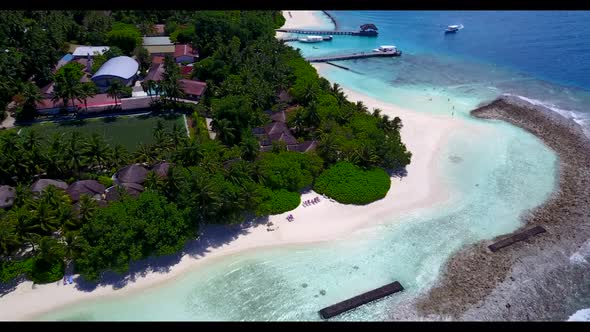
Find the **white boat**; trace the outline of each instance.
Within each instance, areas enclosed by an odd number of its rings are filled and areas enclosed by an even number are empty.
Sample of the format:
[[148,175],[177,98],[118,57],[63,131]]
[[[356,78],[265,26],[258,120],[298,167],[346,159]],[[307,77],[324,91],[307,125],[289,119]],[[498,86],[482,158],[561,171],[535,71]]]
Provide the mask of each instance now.
[[374,52],[396,52],[397,50],[396,46],[390,45],[383,45],[376,49],[373,49]]
[[308,36],[304,38],[301,38],[297,39],[301,42],[308,43],[316,43],[321,42],[325,39],[321,36]]
[[449,25],[445,31],[445,33],[454,33],[458,31],[463,28],[463,25],[461,24],[459,25]]

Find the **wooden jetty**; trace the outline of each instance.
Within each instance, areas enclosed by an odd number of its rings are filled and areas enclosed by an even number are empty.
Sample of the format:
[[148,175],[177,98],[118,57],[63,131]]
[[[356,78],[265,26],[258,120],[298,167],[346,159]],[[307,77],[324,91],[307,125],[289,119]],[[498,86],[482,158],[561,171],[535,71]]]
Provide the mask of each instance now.
[[493,253],[503,248],[513,244],[520,241],[523,241],[535,235],[546,232],[546,230],[541,226],[537,226],[523,231],[513,235],[505,239],[492,244],[488,247]]
[[387,296],[404,290],[403,286],[397,281],[386,285],[338,303],[320,310],[319,313],[324,320],[335,316],[352,309]]
[[333,35],[350,35],[354,36],[375,37],[378,35],[377,27],[373,24],[364,24],[360,26],[360,30],[353,31],[339,30],[318,30],[296,29],[275,29],[275,31],[279,32],[294,33],[301,34],[305,34],[326,35],[324,34]]
[[306,58],[306,61],[311,62],[325,62],[341,60],[347,60],[364,58],[375,57],[390,57],[401,56],[401,51],[397,50],[396,51],[386,52],[380,51],[382,52],[363,52],[350,54],[340,55],[327,56],[313,57]]

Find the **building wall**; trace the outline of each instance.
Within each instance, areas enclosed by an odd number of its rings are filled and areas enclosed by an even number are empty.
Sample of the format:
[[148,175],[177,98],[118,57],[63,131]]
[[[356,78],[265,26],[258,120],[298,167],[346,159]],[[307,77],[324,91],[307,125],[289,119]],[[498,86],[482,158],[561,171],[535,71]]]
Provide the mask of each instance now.
[[92,79],[92,80],[100,91],[102,93],[104,93],[109,86],[111,81],[114,80],[119,80],[122,84],[126,86],[130,86],[132,85],[135,78],[135,76],[132,77],[126,80],[122,79],[118,77],[110,76],[100,76],[98,77]]
[[148,51],[150,55],[159,55],[170,54],[174,54],[175,50],[175,46],[173,45],[153,45],[149,46],[144,46]]

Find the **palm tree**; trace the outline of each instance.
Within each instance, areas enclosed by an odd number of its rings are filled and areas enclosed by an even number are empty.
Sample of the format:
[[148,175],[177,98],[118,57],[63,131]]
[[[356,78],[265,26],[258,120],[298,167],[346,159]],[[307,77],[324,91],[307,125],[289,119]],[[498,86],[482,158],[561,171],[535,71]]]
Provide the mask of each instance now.
[[171,56],[167,55],[164,60],[164,72],[160,83],[161,87],[166,99],[175,102],[178,98],[182,97],[183,93],[180,84],[180,69]]
[[304,93],[303,97],[304,101],[305,104],[309,104],[311,102],[316,99],[318,91],[318,87],[316,83],[308,82],[307,83],[304,88]]
[[109,152],[109,147],[104,140],[103,137],[95,133],[90,137],[90,138],[84,145],[84,153],[87,158],[90,165],[96,165],[101,172],[103,170],[103,166],[108,158]]
[[357,111],[361,113],[366,113],[368,112],[368,108],[366,107],[362,101],[357,101],[357,103],[355,105],[356,112]]
[[304,131],[306,122],[304,110],[300,107],[299,106],[292,114],[290,124],[291,127],[295,128],[296,133],[299,137]]
[[7,218],[0,218],[0,257],[10,255],[13,249],[20,244],[19,240],[16,233],[16,228],[14,224],[10,222]]
[[333,83],[333,84],[330,90],[331,90],[332,94],[337,98],[339,104],[342,105],[343,102],[346,101],[346,96],[342,90],[341,86],[337,83]]
[[179,145],[187,140],[187,135],[185,131],[181,127],[176,124],[178,123],[174,123],[170,134],[170,138],[174,149],[177,149]]
[[145,144],[141,143],[138,147],[134,154],[136,162],[145,162],[149,163],[153,162],[156,158],[157,153],[153,147],[153,146],[149,144]]
[[311,102],[313,103],[310,103],[305,114],[305,118],[306,124],[310,127],[315,128],[319,126],[321,121],[317,106],[315,102]]
[[106,91],[107,95],[115,100],[115,105],[117,105],[117,100],[119,99],[128,92],[128,91],[127,87],[122,84],[120,80],[115,79],[110,82],[109,86]]
[[63,253],[64,261],[66,270],[72,261],[82,250],[82,243],[81,238],[77,232],[73,231],[66,231],[63,237],[64,244]]
[[23,108],[29,111],[35,111],[37,103],[43,99],[40,90],[33,82],[27,81],[21,85],[20,89],[20,93],[23,98]]
[[81,92],[79,96],[77,97],[78,101],[80,101],[84,103],[86,113],[88,111],[87,100],[88,98],[92,98],[93,97],[98,93],[98,89],[94,83],[92,82],[86,82],[88,83],[83,83],[81,86]]
[[54,79],[55,81],[54,90],[52,100],[54,101],[63,100],[64,106],[67,108],[68,101],[72,101],[73,110],[75,111],[75,100],[79,98],[83,93],[83,85],[80,80],[82,74],[79,67],[67,65],[61,68],[62,71],[55,75]]
[[80,197],[78,214],[79,224],[83,225],[91,220],[98,209],[98,203],[91,197],[87,195],[83,195]]
[[9,212],[7,217],[11,224],[13,224],[15,228],[14,227],[15,234],[19,242],[28,242],[31,246],[34,252],[36,239],[35,226],[32,222],[32,216],[28,206],[23,205],[21,206],[13,207]]
[[124,146],[120,144],[116,144],[110,151],[110,155],[108,160],[109,166],[111,169],[113,167],[118,168],[128,163],[129,159],[129,154],[127,150]]
[[68,141],[65,148],[66,162],[69,167],[74,170],[76,174],[80,175],[82,164],[83,166],[84,156],[81,144],[81,134],[77,131],[72,132]]
[[37,258],[48,264],[52,264],[59,260],[61,260],[64,256],[64,245],[60,243],[54,238],[49,236],[45,236],[40,239],[39,244],[39,252]]
[[233,143],[236,137],[236,130],[233,126],[232,122],[227,119],[216,119],[211,122],[212,127],[217,133],[219,138],[224,144],[229,145]]

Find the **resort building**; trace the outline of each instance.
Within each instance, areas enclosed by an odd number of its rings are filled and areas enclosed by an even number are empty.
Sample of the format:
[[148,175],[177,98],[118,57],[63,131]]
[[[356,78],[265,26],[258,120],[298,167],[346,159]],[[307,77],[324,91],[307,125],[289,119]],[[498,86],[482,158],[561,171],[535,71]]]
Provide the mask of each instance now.
[[206,89],[207,85],[205,82],[185,79],[179,80],[180,86],[184,94],[184,99],[187,99],[196,101],[200,100]]
[[101,92],[105,92],[112,80],[119,80],[124,86],[129,86],[133,85],[134,81],[137,76],[139,65],[134,59],[126,56],[121,56],[112,58],[103,64],[97,72],[91,78]]
[[197,60],[199,56],[198,51],[193,49],[190,45],[186,44],[181,44],[183,45],[175,45],[174,57],[176,62],[176,63],[180,63],[191,64],[197,61]]
[[172,42],[169,37],[165,36],[160,36],[158,37],[143,37],[143,47],[146,48],[150,55],[164,55],[168,54],[173,55],[175,52],[175,46]]
[[101,55],[105,53],[105,52],[109,50],[109,46],[81,46],[76,48],[72,54],[73,58],[85,58],[89,56],[92,57],[96,55]]
[[317,141],[314,140],[301,142],[294,137],[291,132],[286,123],[287,121],[287,116],[285,111],[277,112],[273,113],[267,110],[267,115],[269,115],[272,121],[271,123],[262,127],[254,128],[253,131],[254,136],[258,138],[260,142],[260,150],[263,152],[271,151],[274,142],[281,142],[285,144],[288,151],[306,152],[314,150],[317,146]]

